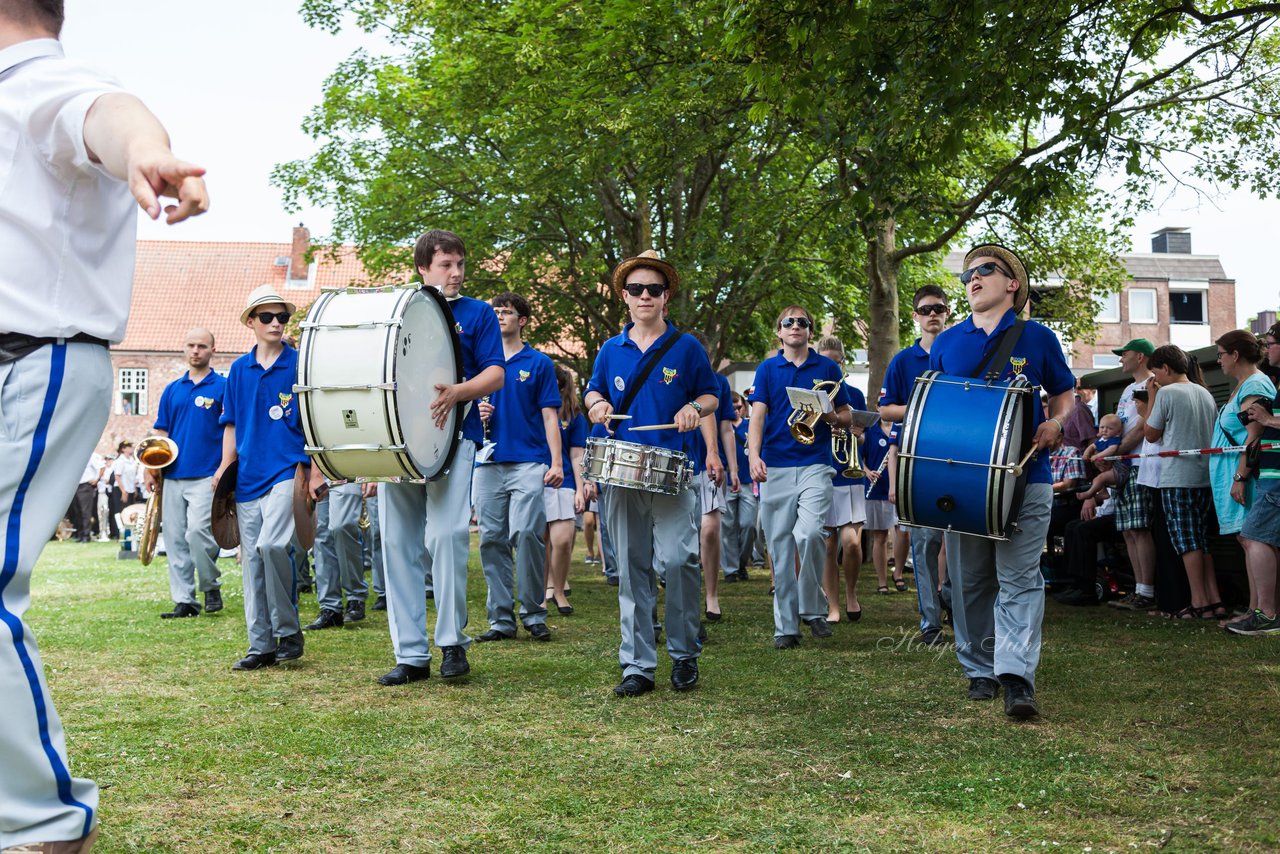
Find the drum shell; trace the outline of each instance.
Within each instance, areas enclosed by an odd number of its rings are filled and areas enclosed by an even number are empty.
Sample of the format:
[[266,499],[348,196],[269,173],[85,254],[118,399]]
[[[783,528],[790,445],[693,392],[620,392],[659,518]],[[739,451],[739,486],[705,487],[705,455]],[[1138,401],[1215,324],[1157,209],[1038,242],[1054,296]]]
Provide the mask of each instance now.
[[585,478],[609,485],[665,494],[679,494],[690,485],[692,478],[692,466],[684,452],[607,438],[589,437],[582,463]]
[[941,529],[1001,540],[1008,539],[1019,509],[1027,475],[1010,472],[1030,446],[1033,405],[1038,405],[1034,388],[1024,379],[989,381],[946,375],[930,370],[918,378],[907,407],[900,447],[896,486],[898,518],[902,524]]

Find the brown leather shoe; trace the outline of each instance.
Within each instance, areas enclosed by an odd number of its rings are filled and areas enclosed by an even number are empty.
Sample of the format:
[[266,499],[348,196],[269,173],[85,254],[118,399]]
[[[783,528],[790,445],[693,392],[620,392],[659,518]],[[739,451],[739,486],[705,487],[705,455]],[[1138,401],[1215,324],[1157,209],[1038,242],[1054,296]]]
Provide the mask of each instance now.
[[3,848],[0,854],[88,854],[97,838],[99,829],[95,826],[88,836],[74,840],[33,843],[29,843]]

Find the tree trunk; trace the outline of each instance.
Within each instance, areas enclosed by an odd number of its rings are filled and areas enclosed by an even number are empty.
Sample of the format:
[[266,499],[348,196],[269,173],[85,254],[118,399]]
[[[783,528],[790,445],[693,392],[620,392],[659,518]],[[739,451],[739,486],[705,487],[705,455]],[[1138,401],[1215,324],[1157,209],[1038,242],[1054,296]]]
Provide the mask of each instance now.
[[867,395],[869,405],[874,407],[878,401],[888,364],[900,348],[898,325],[898,262],[894,259],[895,247],[895,220],[891,216],[878,223],[871,223],[861,227],[867,243],[869,293],[868,297],[867,340],[869,368]]

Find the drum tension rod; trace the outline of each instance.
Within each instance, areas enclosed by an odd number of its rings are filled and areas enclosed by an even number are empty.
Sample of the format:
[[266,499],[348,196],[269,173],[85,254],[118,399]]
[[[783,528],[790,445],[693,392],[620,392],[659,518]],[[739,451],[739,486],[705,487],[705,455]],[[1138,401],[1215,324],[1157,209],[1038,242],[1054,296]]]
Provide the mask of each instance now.
[[386,383],[314,386],[295,385],[292,390],[296,393],[307,393],[317,391],[348,391],[379,390],[394,391],[398,387],[394,381]]
[[399,320],[384,321],[355,322],[347,323],[325,323],[309,321],[302,321],[299,325],[299,330],[320,329],[361,329],[385,327],[400,327],[403,323]]

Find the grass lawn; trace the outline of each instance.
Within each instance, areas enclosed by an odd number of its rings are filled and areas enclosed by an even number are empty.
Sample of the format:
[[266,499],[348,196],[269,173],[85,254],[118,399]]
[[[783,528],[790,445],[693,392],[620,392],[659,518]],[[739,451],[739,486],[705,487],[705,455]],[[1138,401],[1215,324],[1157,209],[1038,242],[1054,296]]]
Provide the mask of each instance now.
[[[373,680],[394,665],[384,612],[351,627],[309,634],[304,659],[250,674],[229,669],[246,648],[238,568],[224,560],[224,612],[183,620],[159,620],[169,603],[165,558],[148,567],[114,559],[114,545],[50,543],[36,569],[30,614],[68,739],[73,771],[102,785],[100,851],[275,851],[730,850],[977,851],[1277,850],[1280,807],[1280,638],[1232,638],[1209,622],[1177,623],[1105,608],[1069,609],[1049,601],[1038,686],[1044,717],[1035,722],[1011,723],[997,703],[969,703],[954,654],[912,644],[915,595],[875,596],[873,572],[863,571],[863,621],[837,625],[832,639],[774,651],[768,579],[757,569],[749,582],[721,587],[724,621],[711,627],[699,688],[685,695],[669,690],[669,661],[660,655],[658,691],[635,700],[617,700],[617,592],[581,560],[581,539],[572,572],[574,616],[549,615],[554,640],[472,645],[470,679],[384,688]],[[472,635],[484,631],[484,582],[473,551],[469,591]],[[315,595],[303,595],[304,623],[316,615]]]

